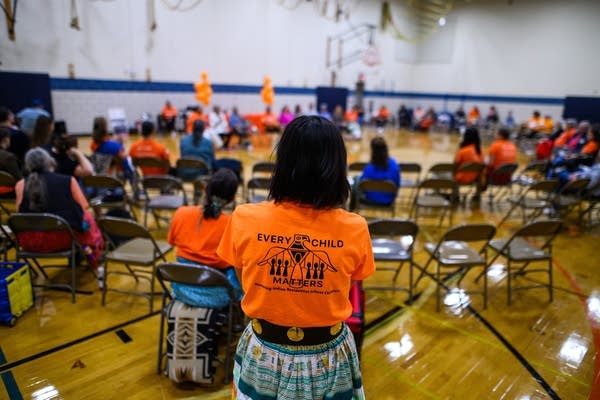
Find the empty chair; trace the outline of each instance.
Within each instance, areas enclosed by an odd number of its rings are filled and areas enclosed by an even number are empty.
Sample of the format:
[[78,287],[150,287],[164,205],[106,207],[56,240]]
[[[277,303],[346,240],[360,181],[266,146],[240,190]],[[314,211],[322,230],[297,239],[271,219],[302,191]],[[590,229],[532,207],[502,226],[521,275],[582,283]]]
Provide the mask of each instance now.
[[253,165],[251,171],[251,176],[252,178],[257,177],[270,177],[273,172],[275,167],[275,163],[270,161],[264,161],[262,162],[258,162]]
[[249,203],[256,203],[261,202],[267,200],[269,193],[271,181],[271,177],[254,177],[249,180],[246,185],[246,201]]
[[494,199],[500,199],[505,195],[510,192],[513,182],[513,175],[518,168],[518,164],[503,164],[493,170],[487,177],[487,190],[490,209],[493,209],[494,203]]
[[[77,265],[76,257],[78,252],[83,252],[68,222],[58,215],[47,213],[13,213],[8,220],[8,225],[14,237],[16,248],[16,261],[25,260],[30,266],[35,265],[45,279],[49,278],[44,269],[49,268],[60,268],[70,270],[71,276],[70,283],[52,283],[41,286],[47,288],[66,289],[71,292],[72,302],[76,302],[77,282],[77,277],[76,273]],[[50,251],[45,249],[44,245],[39,243],[33,244],[28,240],[28,236],[40,233],[54,233],[60,237],[55,237],[51,247],[57,247],[56,243],[64,241],[64,248]],[[41,265],[38,259],[56,259],[58,258],[68,259],[66,265]]]
[[[107,251],[105,255],[105,265],[104,280],[102,288],[102,305],[105,304],[107,291],[113,291],[145,297],[149,300],[150,310],[153,311],[153,300],[156,263],[161,260],[166,261],[165,256],[173,247],[164,240],[155,240],[146,228],[134,221],[127,219],[103,216],[97,219],[98,225],[105,235],[107,246]],[[132,290],[110,287],[108,277],[115,274],[131,276],[138,285],[140,278],[148,280],[150,284],[148,291]],[[109,267],[111,262],[124,264],[127,271],[114,270]],[[121,238],[122,243],[115,243],[115,238]]]
[[[398,187],[393,181],[385,180],[363,179],[358,183],[357,190],[357,197],[356,206],[354,210],[355,212],[359,213],[364,210],[371,210],[382,211],[391,213],[392,219],[395,215],[395,199],[398,193]],[[370,201],[365,197],[368,192],[388,195],[393,200],[388,204],[381,204],[371,201]]]
[[522,170],[515,174],[516,176],[512,179],[512,184],[518,186],[519,190],[518,194],[522,193],[525,189],[533,184],[538,182],[544,179],[550,163],[546,160],[537,160],[531,162],[525,166]]
[[405,188],[410,192],[406,198],[406,204],[411,205],[416,189],[420,183],[422,167],[419,163],[399,163],[401,178],[400,190],[399,195]]
[[[376,262],[397,263],[397,266],[378,266],[376,271],[393,271],[394,275],[392,279],[392,284],[383,286],[365,286],[364,290],[378,290],[407,291],[409,301],[411,301],[413,296],[413,277],[415,264],[413,261],[413,251],[414,245],[419,228],[414,221],[394,219],[377,219],[368,223],[369,229],[372,240],[372,247],[374,258]],[[407,287],[396,287],[397,280],[402,268],[408,262],[409,270],[409,277]]]
[[500,225],[507,220],[512,213],[517,208],[521,210],[523,225],[534,220],[541,215],[546,210],[552,210],[552,199],[559,184],[558,180],[543,180],[532,184],[523,192],[515,198],[509,198],[509,201],[512,205],[508,212],[503,218],[498,225]]
[[[558,219],[532,222],[520,228],[508,239],[499,239],[491,240],[489,246],[497,253],[490,261],[490,265],[500,256],[507,259],[507,304],[511,304],[513,291],[535,288],[547,288],[550,302],[553,298],[552,253],[552,243],[561,228],[562,222]],[[548,275],[548,283],[537,283],[529,285],[514,287],[514,279],[530,273],[543,273]],[[531,264],[541,262],[547,263],[545,267],[533,268]],[[538,243],[533,242],[532,239],[539,239]]]
[[586,178],[581,178],[567,182],[552,199],[552,203],[555,211],[560,218],[565,218],[574,208],[579,207],[579,215],[581,215],[582,209],[582,205],[584,198],[583,194],[590,182],[590,179]]
[[[589,228],[593,225],[594,221],[594,213],[600,214],[598,206],[600,203],[600,181],[594,187],[589,188],[584,191],[584,198],[585,206],[581,209],[579,217],[580,224],[585,224]],[[585,223],[584,221],[587,215],[587,220]]]
[[147,226],[147,218],[149,211],[153,214],[158,228],[160,228],[160,221],[161,217],[160,212],[165,211],[173,211],[182,206],[188,204],[187,197],[181,181],[179,179],[169,176],[151,176],[143,178],[142,184],[144,195],[147,200],[144,205],[144,226]]
[[[206,327],[208,332],[197,332],[189,338],[189,330],[195,330],[197,326],[186,326],[184,336],[175,334],[167,336],[166,351],[163,351],[165,339],[164,331],[165,327],[165,319],[169,317],[169,323],[176,325],[176,319],[172,320],[169,314],[178,304],[171,289],[165,283],[173,283],[202,288],[222,288],[228,292],[230,300],[227,306],[227,319],[224,368],[224,384],[228,383],[230,379],[230,367],[232,358],[233,334],[233,322],[234,290],[227,278],[222,272],[204,265],[193,265],[177,263],[162,263],[157,268],[156,275],[163,289],[158,347],[158,360],[157,373],[162,373],[163,358],[167,355],[171,358],[176,358],[180,363],[182,358],[186,368],[180,371],[167,365],[167,369],[170,379],[178,381],[190,380],[198,382],[212,383],[212,370],[213,366],[211,362],[217,346],[216,337],[209,337],[211,328],[214,336],[215,327]],[[186,313],[192,313],[195,308],[198,312],[198,320],[206,325],[216,318],[219,310],[202,308],[187,307]],[[178,340],[191,340],[188,346],[182,346],[174,341]],[[208,347],[215,347],[214,353],[209,353]],[[167,298],[170,302],[167,307]]]
[[454,163],[436,163],[429,168],[426,174],[426,178],[447,179],[454,179],[454,174],[456,167]]
[[89,204],[94,210],[96,216],[102,215],[102,210],[109,210],[117,208],[127,209],[135,216],[134,210],[131,206],[131,200],[128,196],[123,182],[116,178],[108,175],[93,175],[83,177],[82,181]]
[[[440,310],[440,290],[442,286],[446,286],[446,277],[458,276],[457,288],[459,288],[462,281],[468,272],[475,267],[483,268],[484,281],[482,290],[478,292],[483,295],[484,308],[487,308],[487,265],[488,267],[486,248],[496,231],[495,226],[488,224],[467,224],[448,229],[437,243],[426,243],[424,247],[430,257],[422,270],[426,271],[432,261],[436,262],[435,280],[436,284],[436,310]],[[423,271],[417,282],[424,275]],[[469,293],[476,293],[472,289]]]
[[420,209],[442,210],[439,219],[439,226],[441,226],[445,215],[448,213],[449,225],[452,226],[453,202],[458,194],[458,189],[457,184],[454,180],[448,179],[427,179],[419,183],[410,214],[417,223]]

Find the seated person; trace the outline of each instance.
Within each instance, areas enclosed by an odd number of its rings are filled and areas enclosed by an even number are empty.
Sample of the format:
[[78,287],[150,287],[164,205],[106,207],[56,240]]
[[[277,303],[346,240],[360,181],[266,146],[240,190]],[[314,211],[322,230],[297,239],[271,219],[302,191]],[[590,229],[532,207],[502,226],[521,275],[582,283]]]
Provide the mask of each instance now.
[[[462,142],[459,144],[459,148],[455,156],[454,162],[456,169],[457,169],[466,164],[471,163],[483,163],[483,159],[481,151],[480,138],[477,128],[471,127],[466,129]],[[478,177],[476,172],[455,172],[455,181],[460,184],[469,184],[474,182]]]
[[[142,139],[132,144],[129,152],[130,158],[157,158],[162,160],[169,161],[170,157],[169,152],[165,146],[152,138],[155,132],[155,127],[153,123],[149,121],[144,121],[142,124]],[[142,172],[145,176],[154,175],[161,175],[168,174],[170,169],[167,165],[163,168],[157,167],[141,167]]]
[[330,112],[329,111],[328,104],[326,103],[322,103],[319,110],[318,115],[330,121],[332,121],[332,116]]
[[[188,264],[203,264],[217,269],[227,275],[228,279],[236,291],[237,300],[241,299],[242,289],[233,267],[217,255],[216,251],[224,231],[232,216],[222,213],[223,208],[234,199],[238,186],[238,180],[234,172],[226,168],[221,168],[211,178],[206,188],[204,205],[200,207],[196,206],[188,206],[180,207],[174,214],[168,234],[168,242],[176,248],[177,261]],[[200,307],[217,308],[225,307],[229,301],[229,297],[226,291],[221,288],[194,288],[184,285],[173,284],[173,290],[176,298],[187,304]]]
[[[490,146],[488,153],[487,170],[486,174],[488,178],[488,183],[490,177],[495,170],[499,167],[506,164],[517,164],[517,149],[514,143],[510,142],[510,132],[507,128],[503,127],[498,130],[495,141]],[[493,184],[505,184],[509,182],[511,178],[511,175],[503,176],[496,175]]]
[[233,107],[232,112],[229,119],[230,130],[231,136],[238,136],[240,144],[248,146],[251,144],[248,139],[250,132],[250,123],[239,114],[237,107]]
[[51,140],[52,133],[54,129],[54,122],[51,117],[47,117],[42,115],[37,118],[32,135],[31,142],[31,148],[38,147],[49,147]]
[[423,131],[427,131],[434,125],[437,120],[437,117],[435,112],[433,108],[431,106],[427,111],[424,116],[421,120],[418,127],[418,130]]
[[362,197],[358,199],[358,182],[366,179],[375,180],[388,180],[394,182],[399,189],[400,185],[400,168],[397,162],[393,158],[389,157],[388,147],[384,138],[380,137],[375,137],[371,142],[371,160],[364,169],[362,174],[359,179],[355,182],[350,205],[350,211],[356,207],[357,201],[363,202],[368,204],[389,205],[395,201],[396,194],[376,192],[371,192],[359,193]]
[[[600,124],[595,124],[590,127],[586,121],[583,121],[578,129],[578,131],[556,154],[551,163],[548,173],[548,178],[558,178],[561,183],[565,183],[570,174],[578,170],[581,165],[592,166],[600,148]],[[579,132],[587,126],[587,131],[584,138]]]
[[565,131],[555,140],[554,144],[554,148],[556,152],[563,150],[573,151],[577,146],[580,141],[586,138],[590,125],[588,121],[582,121],[576,126],[568,122]]
[[[18,180],[22,179],[22,173],[17,159],[15,155],[7,150],[10,145],[10,131],[6,128],[0,126],[0,171],[6,172]],[[0,186],[0,198],[15,198],[15,191],[14,187]]]
[[403,103],[399,108],[398,113],[398,123],[400,128],[409,128],[410,126],[411,117],[410,112]]
[[[20,129],[15,123],[15,117],[12,111],[6,107],[0,106],[0,127],[3,127],[9,130],[11,138],[10,141],[10,146],[8,151],[15,154],[21,167],[24,163],[24,155],[30,148],[30,139],[28,135]],[[33,120],[31,129],[33,129],[36,120]]]
[[264,127],[266,133],[277,133],[281,132],[281,127],[279,122],[277,118],[273,112],[272,112],[270,107],[266,107],[265,112],[261,117],[261,122]]
[[[55,173],[54,169],[56,164],[53,158],[44,150],[38,147],[27,151],[25,159],[25,168],[29,173],[26,179],[18,181],[15,188],[16,196],[16,207],[19,212],[30,213],[53,213],[65,219],[70,225],[90,264],[94,269],[98,269],[98,263],[104,244],[103,238],[89,209],[88,203],[76,180],[71,176]],[[19,239],[26,250],[37,252],[52,252],[71,248],[71,238],[66,232],[23,232]]]
[[178,170],[178,176],[184,179],[191,179],[199,175],[208,173],[212,170],[215,158],[214,151],[214,147],[211,141],[205,137],[203,135],[205,128],[204,122],[201,120],[197,120],[194,124],[192,135],[187,135],[180,140],[180,153],[181,157],[192,158],[198,158],[205,162],[208,171],[199,171],[201,170],[187,168]]
[[529,138],[533,138],[537,137],[539,133],[541,133],[544,127],[544,123],[539,111],[536,110],[532,112],[532,116],[528,118],[527,122],[522,126],[521,131],[521,135],[524,135]]
[[336,126],[339,130],[343,132],[346,131],[346,124],[344,110],[341,105],[336,105],[332,118],[332,121]]
[[54,137],[51,148],[49,153],[54,159],[56,163],[54,171],[59,174],[73,176],[78,178],[93,175],[95,171],[91,162],[78,147],[77,138],[68,134],[66,131]]
[[362,137],[361,127],[359,121],[359,106],[355,105],[344,114],[344,128],[345,132],[349,133],[351,139],[356,140],[360,140]]
[[481,118],[481,115],[479,110],[477,106],[473,106],[469,111],[467,115],[467,123],[474,126],[478,125]]
[[490,106],[488,113],[486,117],[486,125],[489,127],[495,125],[499,122],[499,116],[497,110],[494,106]]
[[384,129],[388,122],[390,117],[390,113],[386,106],[382,105],[377,113],[374,117],[374,121],[376,128],[379,133],[383,132]]
[[460,128],[465,126],[466,124],[466,114],[462,105],[458,107],[458,108],[454,113],[454,120],[455,124],[454,127],[456,130],[460,130]]
[[279,118],[279,123],[283,130],[291,121],[295,118],[294,112],[293,114],[290,109],[286,104],[282,109]]
[[416,130],[420,129],[420,125],[422,121],[425,116],[425,111],[421,106],[417,106],[413,111],[412,120],[412,130]]
[[200,106],[188,107],[188,112],[186,116],[186,133],[192,133],[193,125],[196,120],[202,120],[205,122],[205,126],[209,126],[209,120],[207,115],[203,113],[203,109]]
[[542,120],[542,126],[540,130],[540,132],[547,136],[553,135],[552,134],[554,130],[554,122],[551,115],[545,115],[543,119]]
[[[206,132],[207,134],[210,133],[221,140],[221,145],[218,145],[218,143],[211,139],[219,149],[221,147],[227,149],[231,138],[229,124],[225,115],[222,111],[219,106],[215,105],[209,115],[209,122],[210,132]],[[193,131],[193,125],[192,128]]]
[[93,153],[94,167],[96,174],[120,175],[124,176],[129,180],[132,176],[132,170],[127,159],[127,154],[122,143],[110,139],[108,131],[108,126],[106,118],[102,117],[96,117],[93,123],[93,127],[91,149]]
[[159,118],[161,128],[168,132],[175,133],[175,123],[177,116],[177,108],[174,106],[167,100],[165,104],[160,113]]

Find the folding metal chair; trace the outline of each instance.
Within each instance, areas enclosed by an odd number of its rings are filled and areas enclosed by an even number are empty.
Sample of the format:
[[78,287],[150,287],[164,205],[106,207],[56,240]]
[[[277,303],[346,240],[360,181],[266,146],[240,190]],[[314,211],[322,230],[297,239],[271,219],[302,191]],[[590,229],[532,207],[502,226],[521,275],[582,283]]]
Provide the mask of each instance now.
[[493,170],[488,177],[487,185],[488,199],[490,209],[493,209],[494,205],[494,199],[501,199],[510,192],[513,182],[513,176],[518,168],[518,164],[503,164]]
[[[549,295],[549,302],[553,300],[552,252],[552,242],[559,232],[563,223],[559,220],[544,220],[529,223],[518,230],[508,239],[499,239],[491,240],[489,246],[497,253],[490,261],[490,265],[499,257],[501,256],[507,259],[507,302],[510,306],[512,299],[512,292],[515,290],[522,290],[534,288],[547,288]],[[527,274],[541,272],[548,274],[548,283],[541,283],[532,285],[513,287],[513,280],[517,277],[521,277]],[[528,268],[532,262],[547,262],[547,268]],[[542,239],[541,245],[536,245],[531,239]],[[513,264],[520,264],[520,267],[513,267]]]
[[426,174],[426,178],[431,179],[447,179],[454,180],[454,174],[456,167],[454,163],[436,163],[429,168]]
[[127,209],[136,218],[132,205],[132,201],[126,192],[124,183],[115,177],[107,175],[94,175],[82,177],[83,186],[87,189],[85,190],[86,196],[92,190],[91,194],[87,196],[89,204],[94,210],[96,217],[102,215],[102,210],[109,210],[117,208]]
[[400,188],[399,195],[406,188],[410,193],[407,197],[406,205],[411,205],[418,186],[420,182],[422,169],[421,165],[417,163],[399,163],[400,173],[401,173]]
[[540,181],[544,179],[547,170],[549,166],[549,162],[546,160],[537,160],[531,162],[524,167],[520,172],[516,173],[516,175],[513,179],[511,188],[514,186],[518,186],[520,187],[517,195],[519,195],[531,185]]
[[[506,221],[515,209],[519,208],[521,210],[523,225],[534,220],[541,215],[542,215],[545,209],[551,211],[553,206],[552,199],[559,184],[558,180],[544,180],[532,184],[523,192],[518,197],[509,199],[509,201],[512,205],[508,212],[507,212],[498,225],[499,226]],[[532,211],[528,216],[527,211]]]
[[348,165],[348,177],[353,179],[353,178],[361,176],[364,169],[368,164],[368,162],[364,162],[358,161],[357,162],[353,162]]
[[264,161],[262,162],[258,162],[253,165],[251,171],[251,178],[259,177],[263,177],[270,178],[275,168],[275,163],[270,161]]
[[585,178],[577,179],[567,182],[557,193],[552,200],[553,207],[559,218],[563,219],[575,208],[579,209],[578,215],[581,215],[582,209],[582,204],[584,200],[584,192],[589,184],[591,179]]
[[[372,238],[372,246],[375,262],[398,263],[396,267],[384,266],[378,266],[376,271],[393,271],[394,275],[392,281],[392,286],[372,286],[364,287],[365,290],[378,290],[407,291],[409,301],[411,301],[413,296],[413,277],[415,264],[413,260],[413,249],[417,234],[419,229],[415,222],[407,220],[391,219],[378,219],[368,223],[369,231]],[[408,263],[409,269],[409,279],[407,288],[396,286],[397,279],[405,263]]]
[[[365,179],[358,182],[357,193],[357,197],[356,206],[354,210],[357,214],[364,210],[373,210],[377,211],[390,212],[392,219],[395,215],[395,202],[398,192],[398,187],[394,182],[387,180],[379,180]],[[373,192],[384,193],[392,195],[394,200],[389,204],[378,204],[368,201],[363,195],[367,192]]]
[[[58,268],[71,270],[71,283],[52,283],[38,286],[40,287],[63,290],[65,289],[71,292],[72,303],[76,303],[77,283],[77,273],[76,275],[77,263],[76,258],[77,252],[83,252],[68,222],[58,215],[47,213],[13,213],[8,220],[8,225],[14,236],[16,247],[16,261],[23,260],[32,268],[33,273],[37,275],[32,265],[32,263],[47,281],[49,278],[44,269]],[[29,243],[23,242],[23,234],[32,232],[55,233],[64,233],[70,240],[70,244],[66,248],[56,251],[48,252],[32,249]],[[63,258],[67,259],[67,265],[41,265],[37,259],[56,259]]]
[[[480,292],[483,296],[484,308],[487,308],[487,270],[488,266],[487,257],[487,246],[497,229],[491,224],[467,224],[448,229],[437,243],[426,243],[424,247],[430,256],[415,284],[415,286],[426,272],[429,265],[434,260],[437,265],[435,274],[436,288],[436,311],[440,310],[440,289],[445,281],[454,276],[459,276],[457,287],[459,288],[462,281],[468,272],[475,267],[482,267],[484,280],[483,288]],[[475,247],[471,247],[470,243],[480,243]],[[474,294],[475,291],[468,291]]]
[[[580,225],[585,225],[588,229],[593,226],[594,220],[594,212],[600,215],[600,208],[597,206],[600,205],[600,195],[598,194],[600,191],[600,181],[594,186],[585,190],[583,195],[584,199],[585,207],[581,208],[579,217]],[[584,223],[584,218],[585,220],[587,215],[587,222]]]
[[426,179],[419,184],[410,213],[414,220],[418,222],[419,212],[421,208],[437,210],[441,210],[442,213],[439,219],[439,225],[440,227],[447,212],[448,213],[449,225],[452,226],[453,207],[454,209],[453,201],[458,197],[458,187],[455,181],[451,179]]
[[[105,305],[106,294],[108,290],[145,297],[149,300],[151,313],[153,309],[153,300],[156,263],[160,260],[166,261],[165,255],[172,249],[171,245],[162,240],[155,240],[145,227],[132,220],[112,217],[99,217],[97,222],[106,239],[107,249],[105,256],[105,272],[102,293],[102,305]],[[149,292],[134,291],[117,288],[109,288],[108,277],[113,274],[132,276],[137,284],[140,278],[148,280],[150,284]],[[125,265],[127,272],[119,271],[112,271],[109,267],[109,262],[121,263]],[[120,244],[115,243],[114,237],[123,238],[124,242]]]
[[271,179],[270,177],[254,177],[249,180],[246,185],[246,194],[247,196],[246,201],[249,203],[256,203],[261,202],[267,200],[269,194]]
[[228,305],[227,331],[226,352],[224,363],[224,383],[228,384],[230,380],[230,367],[232,359],[233,333],[233,309],[235,302],[234,290],[227,278],[223,273],[213,268],[202,265],[195,265],[176,263],[161,263],[156,270],[156,276],[163,289],[161,312],[159,341],[158,342],[158,358],[157,373],[161,374],[163,358],[167,355],[163,350],[165,321],[170,307],[168,306],[174,299],[173,295],[165,283],[176,283],[199,287],[208,287],[212,288],[219,287],[226,289],[230,297],[230,301]]
[[158,228],[160,228],[160,218],[165,219],[158,214],[162,211],[174,211],[180,207],[188,204],[187,196],[182,183],[179,179],[174,177],[165,175],[166,176],[153,176],[142,178],[142,184],[144,196],[147,200],[144,205],[144,226],[147,226],[147,217],[149,212],[152,212]]
[[[14,212],[16,208],[15,203],[15,198],[0,198],[0,210],[8,215]],[[14,188],[17,182],[17,180],[9,173],[4,171],[0,171],[0,186],[5,187],[10,187]]]

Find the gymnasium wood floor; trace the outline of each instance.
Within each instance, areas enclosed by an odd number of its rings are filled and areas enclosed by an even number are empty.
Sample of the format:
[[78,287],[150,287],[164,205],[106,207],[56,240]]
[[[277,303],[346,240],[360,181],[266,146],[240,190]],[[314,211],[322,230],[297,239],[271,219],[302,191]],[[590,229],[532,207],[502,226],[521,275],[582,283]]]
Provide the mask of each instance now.
[[[572,227],[562,231],[555,242],[554,274],[555,282],[554,301],[549,304],[547,290],[538,289],[516,292],[511,307],[506,304],[506,281],[501,260],[489,275],[489,297],[487,309],[483,309],[481,296],[473,295],[471,308],[444,305],[439,313],[435,311],[435,285],[427,277],[419,282],[418,299],[410,305],[404,304],[408,297],[402,292],[368,291],[366,311],[367,330],[362,351],[362,367],[364,384],[368,399],[600,399],[599,359],[600,277],[596,270],[600,263],[594,256],[600,231],[598,227],[586,231]],[[77,295],[77,304],[72,304],[67,293],[56,291],[37,291],[35,305],[20,318],[15,327],[0,327],[0,398],[67,399],[173,399],[177,398],[228,399],[231,388],[221,384],[222,367],[218,368],[217,383],[210,387],[190,386],[178,387],[156,371],[159,315],[149,313],[146,299],[109,292],[105,308],[100,305],[100,293],[93,275],[84,271],[80,276],[80,288],[91,293]],[[394,158],[402,162],[416,161],[422,164],[424,172],[433,163],[451,160],[457,146],[457,136],[444,134],[419,134],[390,130],[384,133]],[[453,222],[499,222],[508,207],[499,203],[491,212],[485,196],[480,206],[458,208]],[[267,136],[255,139],[252,151],[234,150],[220,152],[216,157],[236,157],[243,160],[247,179],[253,163],[271,157],[273,144]],[[422,265],[427,260],[422,244],[438,239],[447,227],[437,228],[437,220],[424,218],[419,222],[420,232],[416,244],[415,260]],[[349,162],[369,160],[369,139],[375,134],[367,130],[363,141],[347,142]],[[520,226],[520,218],[512,218],[498,230],[496,237],[507,237]],[[391,273],[380,271],[366,281],[364,285],[389,284]],[[178,157],[177,138],[164,137],[174,160]],[[408,206],[397,203],[397,216],[407,218]],[[473,275],[462,282],[466,288],[474,287]],[[80,148],[88,150],[90,139],[81,139]],[[399,278],[399,283],[408,282],[406,269]],[[165,232],[157,231],[157,237],[165,237]],[[155,309],[160,308],[157,295]],[[522,165],[528,160],[522,155]]]

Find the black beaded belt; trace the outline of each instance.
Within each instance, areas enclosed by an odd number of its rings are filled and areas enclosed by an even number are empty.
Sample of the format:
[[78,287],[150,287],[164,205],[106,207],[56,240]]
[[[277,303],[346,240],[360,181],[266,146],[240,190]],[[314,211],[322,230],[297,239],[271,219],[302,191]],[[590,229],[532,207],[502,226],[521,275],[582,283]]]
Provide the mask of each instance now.
[[299,345],[303,346],[308,345],[317,345],[329,342],[339,336],[343,330],[343,323],[340,322],[332,326],[322,327],[313,327],[305,328],[280,326],[261,319],[252,319],[252,326],[254,333],[260,338],[268,342],[285,345]]

